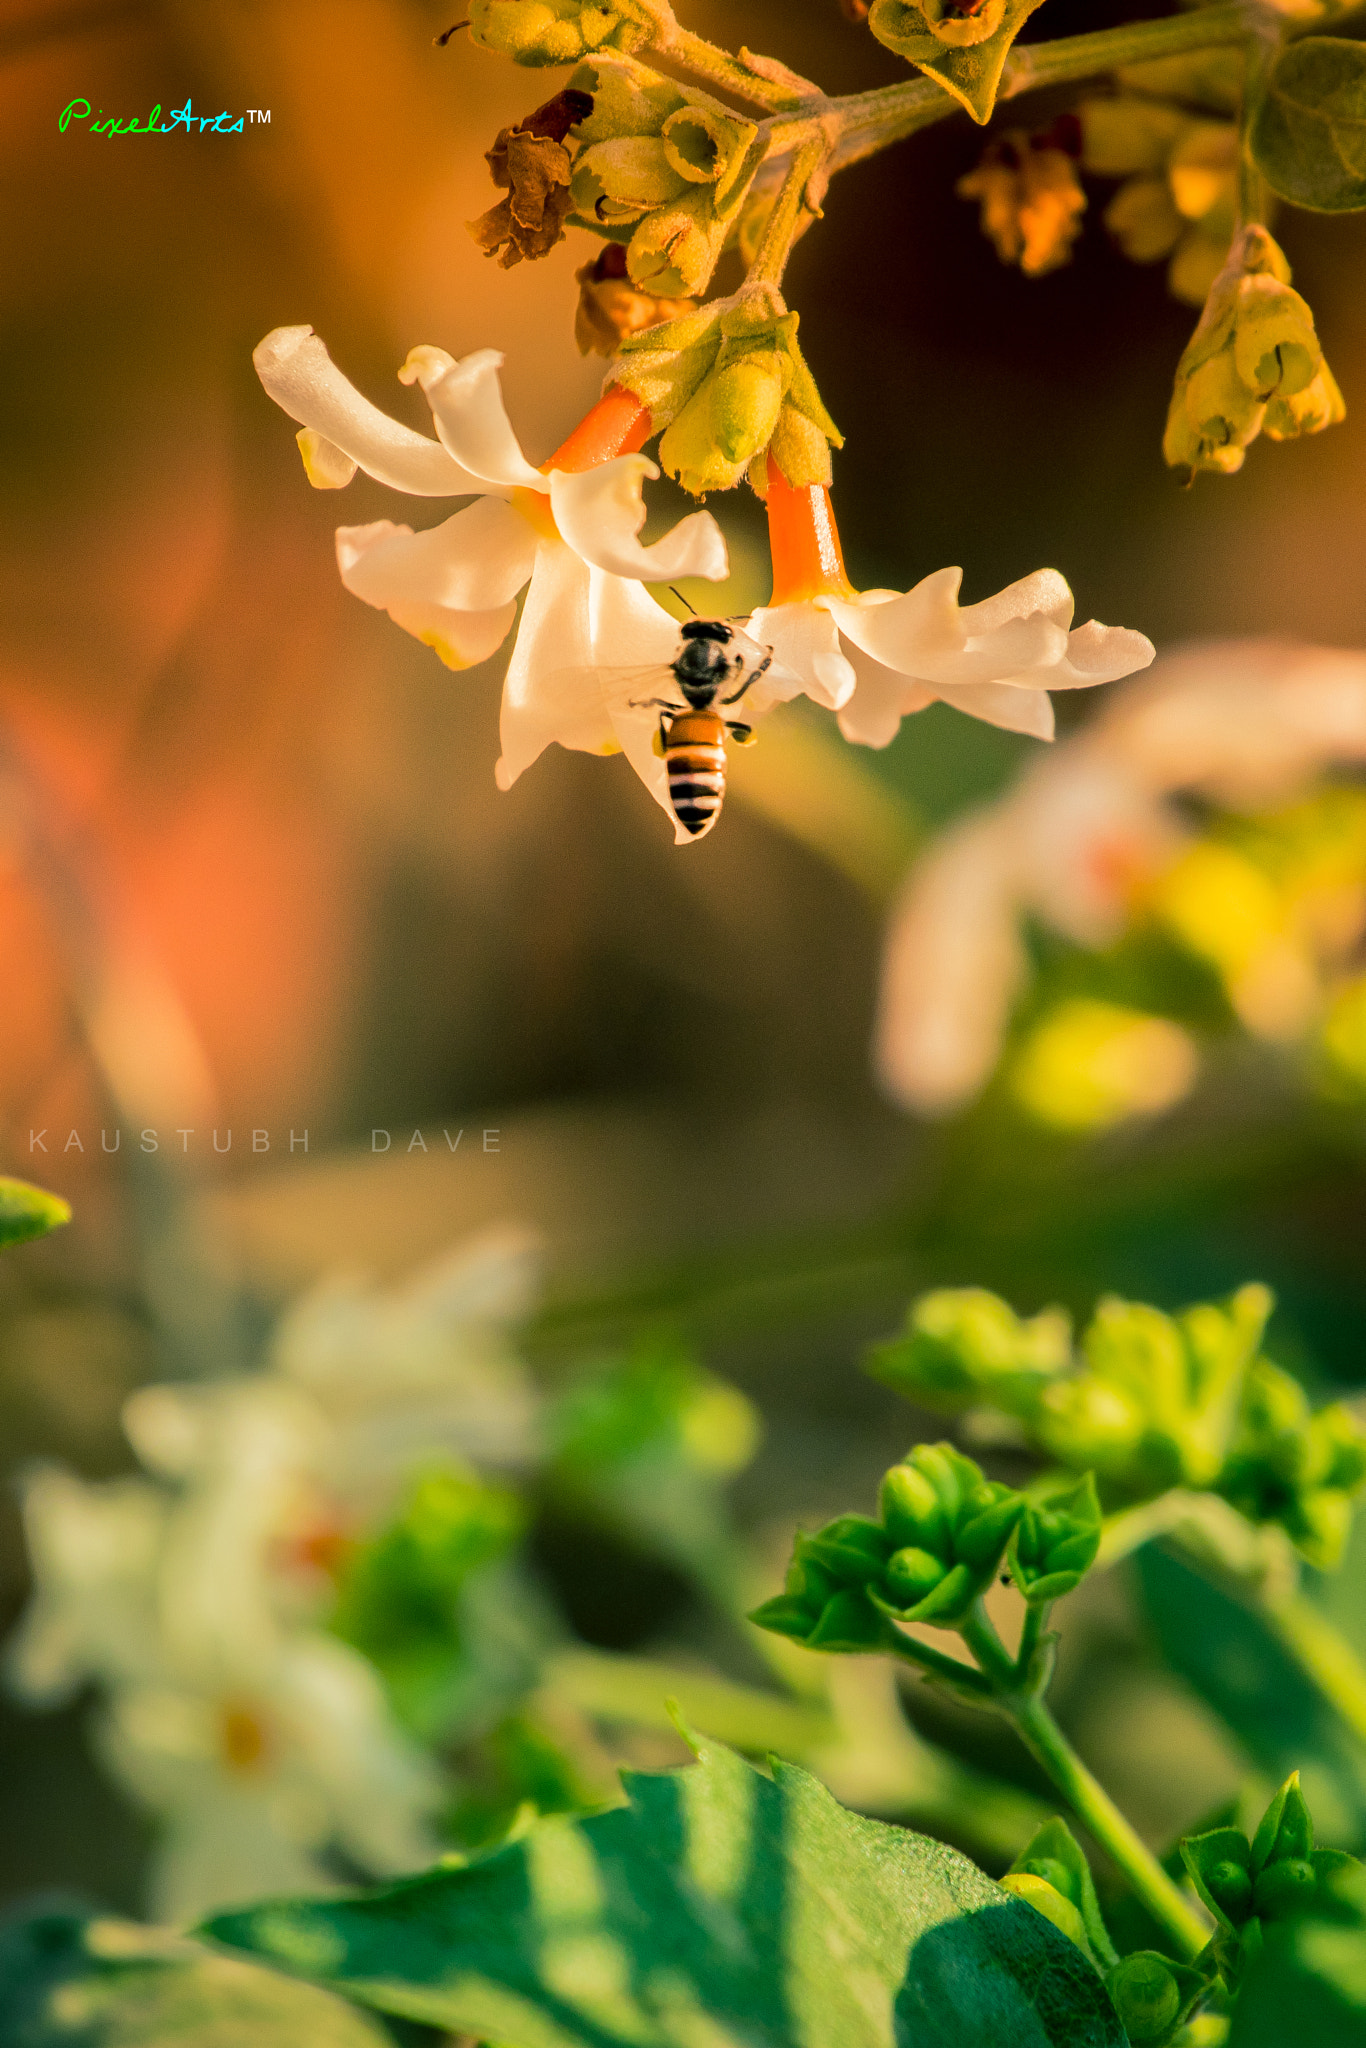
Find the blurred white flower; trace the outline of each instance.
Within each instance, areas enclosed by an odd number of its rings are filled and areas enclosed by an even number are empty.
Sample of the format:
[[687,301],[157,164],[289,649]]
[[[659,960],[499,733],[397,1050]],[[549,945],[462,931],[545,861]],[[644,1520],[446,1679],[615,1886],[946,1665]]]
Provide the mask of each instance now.
[[34,1587],[28,1607],[5,1648],[5,1676],[9,1689],[31,1705],[56,1707],[73,1697],[84,1685],[144,1672],[156,1662],[159,1628],[154,1580],[164,1541],[168,1502],[158,1489],[139,1479],[122,1479],[91,1486],[53,1465],[33,1467],[21,1480],[21,1510]]
[[[616,386],[542,471],[528,464],[506,418],[498,377],[501,355],[484,349],[457,361],[441,349],[423,345],[410,351],[399,377],[422,388],[432,411],[438,439],[414,433],[370,405],[339,373],[310,327],[277,328],[258,345],[253,360],[266,391],[301,425],[300,444],[309,478],[318,488],[341,488],[361,469],[395,488],[426,497],[478,494],[478,502],[421,533],[385,520],[336,532],[342,582],[461,670],[489,658],[511,630],[522,586],[528,591],[503,691],[499,787],[507,789],[551,742],[600,755],[625,750],[652,788],[659,774],[648,744],[652,723],[633,710],[629,686],[612,687],[603,666],[669,659],[676,646],[677,626],[638,586],[695,577],[718,581],[729,573],[725,541],[709,513],[690,514],[651,547],[637,539],[646,516],[641,484],[659,469],[640,453],[616,453],[648,413]],[[643,634],[652,643],[644,653],[625,643]],[[583,431],[601,413],[603,432]]]
[[[1236,811],[1255,813],[1299,795],[1331,764],[1366,760],[1366,655],[1271,641],[1199,645],[1164,658],[1150,674],[1113,695],[1083,733],[1033,765],[1000,801],[954,823],[915,865],[889,918],[874,1051],[879,1078],[894,1099],[925,1114],[947,1113],[972,1097],[995,1068],[1014,1001],[1028,970],[1019,925],[1031,915],[1084,946],[1102,947],[1118,937],[1139,899],[1158,906],[1167,925],[1219,969],[1244,1023],[1266,1037],[1286,1037],[1301,1029],[1322,994],[1310,937],[1285,927],[1280,905],[1262,901],[1255,870],[1207,844],[1193,845],[1190,825],[1170,798],[1187,792]],[[1194,1064],[1172,1044],[1149,1094],[1169,1098]],[[1334,944],[1353,933],[1359,905],[1338,906]],[[1310,904],[1304,922],[1325,918]]]

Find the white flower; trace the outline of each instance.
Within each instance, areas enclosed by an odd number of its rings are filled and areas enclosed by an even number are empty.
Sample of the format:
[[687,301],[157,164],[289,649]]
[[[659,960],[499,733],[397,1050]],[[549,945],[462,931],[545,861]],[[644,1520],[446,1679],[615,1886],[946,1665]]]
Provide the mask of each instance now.
[[[1020,921],[1034,915],[1082,946],[1104,947],[1121,935],[1137,898],[1177,867],[1191,843],[1190,826],[1170,798],[1180,791],[1251,813],[1299,795],[1330,763],[1366,761],[1366,655],[1269,641],[1200,645],[1166,657],[1152,674],[1116,695],[1078,737],[1030,768],[1000,801],[953,823],[913,868],[887,924],[874,1060],[886,1092],[906,1106],[932,1115],[954,1109],[977,1093],[997,1063],[1013,1004],[1028,972]],[[1228,990],[1249,1028],[1275,1038],[1301,1027],[1318,990],[1308,949],[1265,947]]]
[[752,636],[775,649],[773,694],[782,695],[787,680],[837,712],[845,738],[870,746],[885,747],[895,736],[902,718],[938,700],[999,727],[1051,740],[1055,728],[1049,690],[1085,688],[1127,675],[1151,662],[1156,651],[1144,634],[1091,622],[1070,631],[1073,597],[1064,579],[1053,570],[1039,570],[980,603],[959,607],[960,569],[943,568],[906,592],[823,593],[770,606],[753,615]]
[[637,539],[646,516],[641,483],[660,472],[637,452],[598,458],[623,442],[622,407],[639,419],[639,403],[616,387],[600,403],[606,436],[574,435],[544,472],[528,464],[506,418],[497,373],[503,357],[485,349],[457,361],[438,347],[415,347],[399,373],[403,382],[420,384],[432,411],[438,439],[414,433],[369,405],[334,367],[321,340],[307,326],[275,329],[257,348],[253,359],[266,390],[305,430],[298,436],[311,482],[328,489],[348,483],[358,467],[397,489],[424,496],[478,495],[478,502],[423,532],[387,521],[337,530],[338,561],[345,586],[434,649],[451,668],[465,668],[492,656],[513,625],[518,591],[528,590],[504,688],[498,785],[506,790],[551,741],[585,752],[626,752],[665,808],[661,768],[649,749],[655,721],[631,707],[630,697],[651,692],[613,686],[601,669],[669,660],[677,645],[677,627],[638,585],[690,577],[719,580],[729,573],[724,539],[709,513],[690,514],[651,547]]
[[15,1695],[35,1706],[62,1705],[85,1685],[146,1671],[156,1660],[159,1629],[154,1576],[163,1549],[167,1503],[159,1491],[141,1479],[122,1479],[91,1486],[58,1467],[45,1465],[32,1469],[22,1481],[21,1509],[35,1591],[18,1628],[5,1647],[5,1678]]

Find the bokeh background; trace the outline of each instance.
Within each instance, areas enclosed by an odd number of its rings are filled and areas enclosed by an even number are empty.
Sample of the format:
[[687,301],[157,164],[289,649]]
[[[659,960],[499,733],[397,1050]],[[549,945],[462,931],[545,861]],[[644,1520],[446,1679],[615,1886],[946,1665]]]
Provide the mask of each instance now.
[[[845,747],[819,714],[786,711],[737,765],[722,829],[681,853],[626,765],[552,751],[506,796],[493,787],[500,662],[458,676],[339,587],[330,529],[390,514],[389,494],[361,477],[341,501],[306,489],[289,427],[255,382],[250,349],[274,325],[310,321],[362,389],[416,426],[425,409],[393,374],[413,343],[504,349],[509,414],[536,461],[595,396],[601,369],[571,339],[579,240],[505,274],[480,256],[463,225],[492,202],[483,150],[552,87],[456,37],[437,49],[455,0],[178,0],[107,6],[12,0],[0,16],[0,817],[0,1113],[4,1166],[66,1194],[75,1223],[0,1268],[0,1443],[6,1468],[60,1456],[94,1479],[130,1468],[119,1408],[137,1385],[248,1364],[290,1294],[340,1264],[396,1279],[478,1227],[508,1219],[542,1233],[546,1290],[523,1347],[549,1385],[595,1349],[665,1326],[755,1400],[766,1435],[735,1499],[747,1529],[864,1504],[875,1473],[903,1450],[914,1419],[858,1367],[919,1287],[972,1282],[1082,1311],[1107,1286],[1169,1306],[1261,1277],[1280,1295],[1279,1343],[1322,1391],[1360,1379],[1364,1211],[1360,1115],[1244,1079],[1161,1120],[1083,1143],[967,1119],[921,1122],[878,1094],[869,1061],[883,923],[903,870],[940,827],[1009,784],[1037,747],[934,708],[878,756]],[[1366,644],[1366,226],[1292,215],[1281,235],[1349,405],[1347,423],[1305,443],[1254,447],[1243,475],[1179,490],[1159,455],[1171,372],[1194,317],[1108,244],[1094,199],[1073,265],[1034,283],[1001,266],[953,187],[982,145],[961,117],[841,176],[789,272],[805,350],[845,435],[835,492],[854,581],[903,587],[942,563],[963,563],[968,600],[1046,563],[1067,574],[1082,615],[1143,628],[1164,651],[1191,639],[1265,634],[1347,648]],[[1225,1732],[1159,1661],[1138,1609],[1117,1582],[1085,1614],[1065,1704],[1078,1740],[1156,1836],[1184,1824],[1240,1775]],[[0,1723],[0,1891],[73,1884],[128,1910],[139,1906],[149,1831],[91,1761],[79,1705],[39,1718],[7,1705]],[[710,1642],[681,1582],[547,1519],[538,1554],[588,1642],[619,1651],[673,1643],[744,1674],[742,1650]],[[696,0],[691,27],[774,54],[838,92],[899,78],[903,67],[829,4]],[[240,135],[98,138],[57,120],[76,95],[109,112],[270,110]],[[714,504],[737,564],[727,609],[764,598],[762,510],[742,492]],[[1034,1781],[1006,1740],[913,1698],[925,1728],[1025,1787]],[[28,1586],[17,1508],[0,1505],[0,1610],[17,1615]],[[1038,33],[1095,27],[1132,9],[1050,0]]]

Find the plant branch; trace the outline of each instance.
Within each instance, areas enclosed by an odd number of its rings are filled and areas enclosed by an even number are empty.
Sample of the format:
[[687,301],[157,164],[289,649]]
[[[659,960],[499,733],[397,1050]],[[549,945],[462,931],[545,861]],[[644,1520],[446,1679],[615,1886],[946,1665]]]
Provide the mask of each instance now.
[[745,280],[746,288],[762,283],[780,285],[790,251],[800,231],[803,213],[818,218],[819,206],[811,187],[821,181],[821,173],[831,145],[819,125],[798,145],[763,231],[761,240]]
[[894,1640],[889,1638],[886,1646],[890,1654],[920,1669],[922,1676],[931,1676],[942,1680],[978,1704],[985,1706],[992,1704],[993,1689],[988,1679],[970,1666],[923,1643],[919,1640],[896,1631]]
[[771,67],[765,59],[750,60],[758,69],[720,47],[674,24],[668,38],[655,44],[656,54],[670,59],[676,66],[720,89],[776,114],[796,109],[811,101],[823,99],[819,91],[775,63]]

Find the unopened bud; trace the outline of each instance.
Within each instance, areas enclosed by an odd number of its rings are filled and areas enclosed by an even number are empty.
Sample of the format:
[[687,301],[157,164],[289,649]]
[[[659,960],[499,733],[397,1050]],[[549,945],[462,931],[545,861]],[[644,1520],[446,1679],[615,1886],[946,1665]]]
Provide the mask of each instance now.
[[470,0],[470,30],[472,40],[521,64],[534,66],[573,64],[600,47],[628,51],[649,38],[653,27],[648,10],[636,0],[613,0],[612,8],[583,5],[581,0]]
[[1152,1952],[1142,1952],[1126,1957],[1110,1975],[1107,1988],[1130,2042],[1137,2048],[1163,2042],[1174,2027],[1182,2007],[1182,1991],[1173,1969],[1163,1958]]

